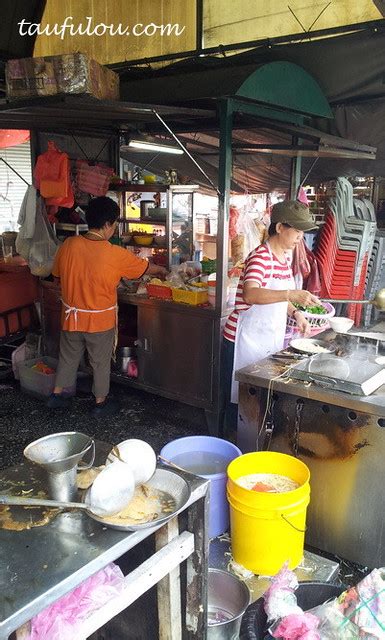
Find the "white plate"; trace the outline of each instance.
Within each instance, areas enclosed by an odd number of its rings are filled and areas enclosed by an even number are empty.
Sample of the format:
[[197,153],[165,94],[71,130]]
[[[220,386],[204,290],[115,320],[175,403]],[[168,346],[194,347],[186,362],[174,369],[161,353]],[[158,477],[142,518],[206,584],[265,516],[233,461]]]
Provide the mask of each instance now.
[[[311,355],[315,355],[321,353],[332,353],[336,350],[328,342],[320,340],[308,338],[296,338],[290,342],[290,347],[297,351]],[[324,350],[318,350],[320,346]]]

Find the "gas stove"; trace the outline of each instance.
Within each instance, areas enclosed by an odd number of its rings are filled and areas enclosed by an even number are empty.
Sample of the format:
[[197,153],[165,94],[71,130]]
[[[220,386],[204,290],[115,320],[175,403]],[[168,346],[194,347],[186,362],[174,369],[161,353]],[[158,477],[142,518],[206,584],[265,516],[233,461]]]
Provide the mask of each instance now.
[[311,356],[291,367],[287,373],[288,377],[314,383],[322,387],[357,395],[369,395],[385,384],[385,334],[383,341],[375,338],[351,334],[337,334],[331,343],[335,348],[335,353],[324,353]]

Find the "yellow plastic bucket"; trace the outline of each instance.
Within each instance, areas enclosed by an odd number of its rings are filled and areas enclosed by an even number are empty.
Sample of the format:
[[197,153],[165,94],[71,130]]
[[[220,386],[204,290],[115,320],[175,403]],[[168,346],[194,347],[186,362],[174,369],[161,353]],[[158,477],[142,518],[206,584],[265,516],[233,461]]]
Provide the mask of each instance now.
[[[295,568],[302,560],[305,534],[306,511],[310,498],[310,471],[304,463],[291,456],[275,452],[256,452],[246,454],[234,459],[228,466],[227,496],[230,506],[230,520],[232,547],[232,553],[235,561],[256,574],[275,575],[287,560],[291,569]],[[242,476],[257,473],[270,473],[284,475],[299,483],[299,487],[295,490],[282,493],[268,493],[249,490],[237,485],[236,480]]]

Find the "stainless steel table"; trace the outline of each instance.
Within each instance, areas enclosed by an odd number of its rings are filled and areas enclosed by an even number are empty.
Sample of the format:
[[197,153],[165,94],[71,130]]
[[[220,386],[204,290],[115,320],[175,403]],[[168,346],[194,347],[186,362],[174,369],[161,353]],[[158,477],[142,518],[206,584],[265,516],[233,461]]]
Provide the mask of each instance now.
[[[311,498],[308,510],[306,544],[373,568],[385,565],[385,535],[383,510],[385,437],[385,385],[369,396],[354,395],[282,376],[292,363],[268,358],[237,372],[236,377],[240,384],[237,445],[245,452],[266,449],[296,455],[307,464],[311,473]],[[325,332],[321,337],[325,339],[333,338],[333,332]],[[270,403],[266,400],[270,388]]]
[[[182,638],[201,640],[206,638],[208,545],[207,526],[208,481],[181,471],[191,487],[191,497],[183,512],[162,526],[129,533],[107,528],[91,519],[84,512],[63,512],[44,526],[18,531],[0,529],[0,640],[4,640],[16,629],[50,604],[77,586],[87,578],[138,545],[146,538],[155,534],[157,550],[144,563],[125,577],[125,586],[122,596],[105,605],[85,624],[79,639],[87,637],[153,586],[158,583],[159,638],[171,640]],[[13,487],[32,489],[34,494],[45,485],[39,470],[26,463],[0,473],[0,489],[2,493]],[[179,566],[186,559],[186,615],[181,616],[181,604]],[[183,531],[179,532],[180,521],[184,522]]]

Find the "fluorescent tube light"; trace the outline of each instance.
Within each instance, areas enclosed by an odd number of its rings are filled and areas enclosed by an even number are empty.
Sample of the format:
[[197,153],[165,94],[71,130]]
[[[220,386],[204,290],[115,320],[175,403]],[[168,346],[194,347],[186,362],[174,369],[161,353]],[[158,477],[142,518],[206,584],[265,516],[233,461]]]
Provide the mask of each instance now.
[[132,149],[139,149],[137,150],[156,152],[173,154],[177,155],[181,155],[184,153],[183,150],[177,147],[155,142],[143,140],[131,139],[128,144],[128,147]]

